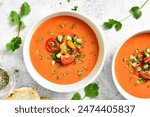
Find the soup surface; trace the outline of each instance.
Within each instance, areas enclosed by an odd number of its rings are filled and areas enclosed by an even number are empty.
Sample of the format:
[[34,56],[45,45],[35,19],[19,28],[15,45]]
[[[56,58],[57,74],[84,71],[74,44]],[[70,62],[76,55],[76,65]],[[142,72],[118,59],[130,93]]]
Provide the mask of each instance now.
[[[141,33],[143,34],[139,34],[129,39],[120,49],[117,55],[115,62],[115,73],[118,81],[121,86],[125,91],[134,96],[141,98],[150,98],[150,82],[149,77],[150,79],[150,74],[144,74],[144,77],[142,73],[144,72],[148,73],[149,72],[149,68],[146,68],[147,64],[149,67],[150,63],[148,60],[147,62],[147,58],[149,59],[150,52],[146,52],[149,51],[150,47],[150,33]],[[147,54],[146,56],[144,55]],[[138,55],[137,57],[135,56]],[[126,63],[131,63],[129,64]]]
[[[62,85],[75,83],[85,78],[91,72],[95,65],[96,64],[99,53],[99,48],[96,36],[92,29],[85,23],[79,19],[75,18],[76,17],[64,16],[58,16],[60,17],[55,17],[50,19],[46,21],[37,28],[32,37],[32,39],[30,45],[30,55],[32,63],[34,67],[40,75],[49,81],[58,84],[62,84]],[[61,39],[60,43],[55,41],[55,43],[51,42],[53,40],[58,39],[58,35],[60,38],[60,35],[63,35],[63,42]],[[76,45],[75,40],[73,40],[75,34],[79,39],[77,44]],[[51,57],[56,54],[57,51],[59,55],[58,55],[54,57],[59,57],[57,58]],[[72,59],[66,57],[67,56],[73,56]],[[71,39],[66,42],[65,38],[69,39],[67,38]],[[68,48],[66,52],[62,49],[66,48],[64,49]],[[67,58],[65,61],[63,60],[64,56]],[[66,60],[67,60],[71,61],[66,64]],[[60,47],[61,48],[57,48],[57,43]],[[52,44],[47,46],[46,43]],[[79,55],[75,52],[79,51]],[[47,50],[47,47],[51,47],[49,48]]]

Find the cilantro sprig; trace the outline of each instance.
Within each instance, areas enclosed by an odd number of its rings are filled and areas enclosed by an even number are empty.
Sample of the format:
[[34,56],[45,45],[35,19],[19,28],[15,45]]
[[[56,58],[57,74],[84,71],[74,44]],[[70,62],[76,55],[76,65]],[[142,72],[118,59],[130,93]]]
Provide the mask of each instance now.
[[84,92],[85,92],[83,99],[80,94],[81,93],[76,92],[78,93],[75,93],[71,99],[74,100],[82,100],[86,97],[91,98],[96,98],[99,94],[99,88],[98,84],[94,83],[92,83],[90,84],[84,88]]
[[105,30],[106,29],[107,30],[113,28],[111,27],[115,27],[115,30],[118,31],[122,28],[122,26],[121,22],[118,21],[113,19],[109,19],[108,22],[104,22],[103,26]]
[[22,17],[27,16],[30,12],[31,11],[30,6],[27,2],[24,2],[21,7],[20,9],[20,13],[19,14],[15,11],[14,10],[10,12],[10,21],[13,25],[17,25],[18,31],[18,32],[17,36],[12,38],[10,42],[6,44],[6,48],[8,51],[12,51],[13,52],[17,49],[19,48],[22,43],[22,38],[21,40],[20,33],[21,29],[24,29],[26,27],[23,21],[22,22]]
[[117,31],[121,30],[122,26],[122,22],[126,20],[130,17],[133,16],[133,18],[138,19],[142,16],[142,12],[141,9],[146,5],[148,1],[150,1],[150,0],[147,0],[142,4],[142,6],[141,7],[137,6],[132,7],[129,11],[130,13],[130,15],[126,17],[119,21],[114,19],[109,19],[108,21],[104,22],[102,26],[103,26],[103,29],[108,30],[113,28],[114,27],[116,31]]
[[133,6],[130,10],[130,12],[135,19],[139,19],[142,15],[142,11],[141,11],[139,6],[135,6],[134,8]]
[[138,19],[142,16],[142,12],[141,9],[146,5],[149,0],[146,0],[142,5],[141,7],[137,6],[132,7],[130,10],[131,15],[136,19]]

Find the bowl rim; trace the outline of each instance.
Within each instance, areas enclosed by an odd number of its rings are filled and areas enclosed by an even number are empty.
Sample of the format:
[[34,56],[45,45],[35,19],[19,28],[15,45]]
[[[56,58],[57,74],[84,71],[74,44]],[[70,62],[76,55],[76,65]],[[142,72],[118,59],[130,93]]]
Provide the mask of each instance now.
[[[104,39],[100,30],[100,28],[98,28],[95,22],[90,18],[86,16],[81,13],[79,13],[72,11],[55,11],[57,12],[53,12],[48,15],[44,17],[43,17],[39,20],[32,26],[31,27],[26,36],[25,39],[23,47],[23,56],[25,64],[26,67],[28,71],[31,76],[37,83],[46,88],[53,91],[58,92],[64,93],[76,91],[80,89],[81,89],[89,84],[95,80],[98,75],[101,71],[104,64],[105,58],[105,44]],[[98,43],[100,51],[99,49],[99,53],[103,55],[98,57],[97,62],[95,66],[92,71],[93,72],[96,68],[96,67],[98,68],[93,76],[90,80],[86,78],[78,82],[71,84],[64,85],[53,83],[49,81],[48,81],[44,78],[36,71],[31,62],[29,54],[30,54],[28,50],[29,50],[29,46],[31,39],[32,36],[35,31],[39,25],[40,25],[47,20],[54,17],[58,17],[56,16],[70,16],[75,17],[81,20],[90,26],[94,32],[97,38]],[[97,32],[94,31],[96,30]],[[101,37],[98,37],[99,36]],[[101,46],[103,47],[100,47]],[[100,52],[101,50],[101,53]]]
[[115,67],[114,69],[115,65],[115,61],[118,53],[122,46],[129,40],[133,37],[140,34],[146,33],[150,33],[150,30],[146,29],[148,30],[140,31],[136,32],[127,37],[126,39],[122,41],[120,45],[117,49],[114,55],[112,62],[112,69],[111,67],[112,71],[112,75],[114,83],[116,87],[123,97],[130,100],[139,100],[144,99],[149,100],[149,98],[142,98],[134,96],[125,91],[121,86],[118,81],[115,73]]

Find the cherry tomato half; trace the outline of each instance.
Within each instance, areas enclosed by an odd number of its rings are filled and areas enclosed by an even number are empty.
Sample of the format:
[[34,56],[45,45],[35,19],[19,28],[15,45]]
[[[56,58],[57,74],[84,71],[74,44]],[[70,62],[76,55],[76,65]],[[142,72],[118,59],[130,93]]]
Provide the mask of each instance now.
[[150,70],[145,70],[147,71],[141,71],[139,74],[140,77],[144,79],[150,80]]
[[144,59],[144,63],[150,63],[150,57]]
[[57,39],[51,38],[47,40],[45,46],[46,46],[46,50],[51,53],[56,53],[60,51],[60,47],[58,42],[55,40]]
[[61,59],[61,63],[64,65],[68,65],[72,63],[72,61],[73,63],[75,59],[75,55],[68,55],[70,56],[65,57],[67,56],[62,56]]

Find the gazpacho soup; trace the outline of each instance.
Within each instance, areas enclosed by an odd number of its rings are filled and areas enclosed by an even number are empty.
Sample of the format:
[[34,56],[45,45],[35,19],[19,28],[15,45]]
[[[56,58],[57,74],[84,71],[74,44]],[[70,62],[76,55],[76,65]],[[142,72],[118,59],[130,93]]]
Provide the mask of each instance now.
[[42,77],[51,82],[58,84],[62,84],[62,85],[75,83],[82,80],[83,79],[88,75],[90,74],[96,64],[98,58],[99,52],[99,47],[96,35],[95,34],[88,24],[77,18],[69,16],[58,16],[50,19],[41,24],[36,30],[33,35],[31,40],[30,47],[30,55],[31,61],[33,65],[36,70]]
[[120,49],[117,55],[115,62],[115,71],[117,79],[122,88],[127,92],[132,95],[136,97],[143,98],[150,98],[150,33],[142,33],[137,35],[136,35],[129,39]]

